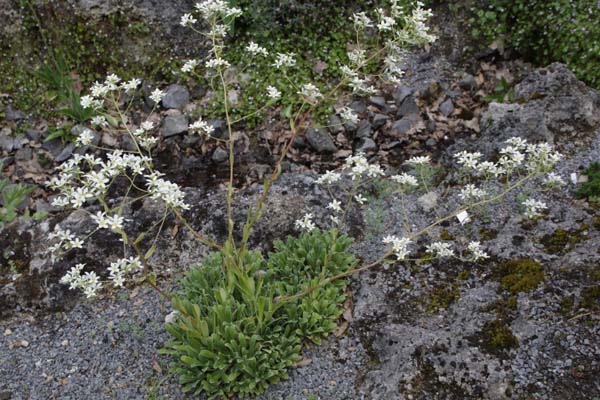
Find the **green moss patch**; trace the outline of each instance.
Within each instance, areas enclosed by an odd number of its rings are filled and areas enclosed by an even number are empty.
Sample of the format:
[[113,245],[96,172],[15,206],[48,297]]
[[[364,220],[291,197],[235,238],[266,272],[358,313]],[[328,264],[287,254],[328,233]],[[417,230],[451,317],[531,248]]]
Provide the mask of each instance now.
[[517,348],[519,345],[518,340],[510,329],[503,320],[499,319],[489,321],[482,327],[482,337],[483,341],[482,346],[485,350],[491,353],[495,353],[504,352],[512,348]]
[[430,291],[428,311],[433,312],[439,309],[446,309],[460,297],[460,293],[459,289],[457,285],[449,284],[445,284],[434,288]]
[[554,254],[564,254],[570,250],[578,243],[582,240],[580,232],[578,231],[573,232],[558,228],[552,234],[544,236],[540,241],[543,245],[547,253]]
[[545,278],[541,264],[530,258],[520,259],[510,260],[501,264],[499,267],[500,282],[501,288],[508,291],[513,294],[516,294],[520,292],[528,292],[536,288]]
[[582,300],[580,306],[587,309],[592,310],[596,310],[600,309],[600,285],[597,285],[587,288],[582,291]]

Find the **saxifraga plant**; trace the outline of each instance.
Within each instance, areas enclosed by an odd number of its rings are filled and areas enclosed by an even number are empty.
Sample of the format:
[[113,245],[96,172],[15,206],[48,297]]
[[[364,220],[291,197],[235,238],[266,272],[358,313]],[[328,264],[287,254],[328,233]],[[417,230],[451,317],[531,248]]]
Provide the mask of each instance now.
[[301,359],[300,352],[302,342],[306,337],[318,343],[321,337],[337,327],[335,321],[342,311],[344,280],[339,280],[320,290],[288,302],[278,302],[278,298],[295,294],[319,283],[321,279],[347,271],[354,264],[354,259],[348,252],[351,241],[347,236],[337,237],[337,231],[323,233],[316,229],[297,238],[288,238],[287,242],[278,242],[266,262],[258,252],[246,252],[243,261],[229,264],[221,251],[208,256],[201,267],[193,267],[182,281],[182,290],[173,300],[175,308],[186,312],[187,316],[166,327],[174,338],[163,352],[175,357],[174,370],[180,377],[185,391],[204,392],[211,398],[228,397],[233,394],[248,395],[262,392],[269,385],[287,377],[287,370]]
[[[136,79],[124,82],[114,73],[92,87],[89,95],[81,97],[81,106],[99,114],[90,122],[93,129],[128,135],[137,150],[131,152],[91,146],[92,130],[82,131],[75,143],[108,153],[101,157],[75,154],[58,168],[60,173],[49,184],[61,193],[52,204],[87,211],[92,222],[82,234],[87,238],[99,230],[108,229],[121,237],[126,254],[111,263],[107,274],[99,274],[78,263],[61,280],[92,299],[107,283],[120,288],[134,276],[172,302],[174,310],[166,327],[174,338],[165,351],[174,357],[174,368],[186,390],[218,397],[261,393],[269,384],[285,377],[285,370],[299,359],[299,345],[307,338],[318,344],[321,337],[333,330],[344,300],[344,277],[385,263],[410,262],[413,242],[438,226],[457,218],[464,224],[470,219],[468,214],[500,200],[530,183],[561,184],[563,179],[549,173],[560,157],[546,144],[530,144],[519,138],[509,140],[494,161],[482,161],[483,154],[463,151],[455,156],[465,184],[460,190],[448,190],[459,206],[453,210],[436,211],[436,219],[428,225],[415,228],[404,208],[403,229],[383,237],[387,251],[369,264],[358,265],[348,251],[351,241],[341,233],[349,211],[367,203],[368,187],[378,180],[387,180],[390,191],[405,203],[408,192],[437,190],[432,187],[434,170],[429,157],[414,157],[407,161],[407,171],[391,177],[361,154],[349,156],[340,171],[329,171],[316,180],[331,196],[328,232],[319,232],[310,213],[295,222],[298,229],[306,232],[299,237],[276,243],[274,252],[266,259],[248,246],[254,224],[266,213],[266,201],[295,138],[306,129],[316,108],[348,88],[355,96],[377,93],[376,82],[401,83],[404,48],[433,42],[434,38],[425,23],[432,14],[418,2],[410,11],[392,0],[390,10],[376,9],[373,18],[363,11],[352,15],[357,40],[348,53],[348,64],[340,67],[342,75],[332,88],[325,82],[292,82],[287,72],[297,67],[295,54],[273,53],[251,41],[245,50],[254,57],[266,60],[295,91],[284,93],[275,82],[266,88],[267,101],[253,113],[282,104],[283,97],[296,97],[279,114],[279,119],[289,121],[291,136],[282,149],[276,164],[241,228],[234,221],[235,129],[246,120],[232,117],[229,93],[233,87],[227,73],[242,73],[244,65],[235,71],[225,57],[228,32],[241,11],[221,0],[207,0],[197,4],[194,13],[182,15],[181,24],[207,36],[212,47],[208,60],[187,60],[181,71],[189,76],[208,77],[215,95],[222,104],[227,127],[225,139],[212,137],[212,127],[200,117],[187,130],[201,134],[227,148],[229,167],[225,206],[227,237],[223,244],[194,230],[184,216],[190,207],[180,186],[165,179],[154,167],[152,151],[157,142],[155,113],[166,93],[156,88],[149,98],[155,103],[147,118],[136,127],[129,116],[142,80]],[[174,296],[161,290],[150,264],[157,239],[170,215],[191,231],[199,243],[217,251],[185,276],[181,291]],[[163,206],[163,217],[135,238],[128,234],[129,223],[123,215],[126,206],[151,199]],[[428,245],[425,260],[451,257],[464,261],[477,261],[490,257],[478,242],[472,242],[464,249],[454,249],[449,242],[437,241]],[[84,239],[57,224],[53,236],[55,243],[48,249],[55,260],[73,249],[82,248]],[[547,206],[543,201],[530,197],[524,201],[525,217],[538,218]],[[336,111],[344,122],[358,123],[360,117],[347,106]],[[123,193],[114,184],[117,179],[130,183]],[[102,210],[91,213],[84,206],[95,202]],[[208,28],[205,32],[196,29],[200,18]],[[367,73],[374,65],[379,66],[377,76]],[[153,241],[144,240],[156,231]],[[117,191],[123,197],[114,202]],[[242,240],[234,240],[239,230]]]

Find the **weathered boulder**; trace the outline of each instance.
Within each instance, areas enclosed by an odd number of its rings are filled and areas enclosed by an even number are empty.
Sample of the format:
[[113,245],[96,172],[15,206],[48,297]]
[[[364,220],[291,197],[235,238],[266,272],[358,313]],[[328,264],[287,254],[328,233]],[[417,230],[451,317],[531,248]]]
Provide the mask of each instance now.
[[563,64],[555,63],[547,67],[535,70],[515,87],[516,103],[491,103],[488,110],[482,115],[482,142],[488,150],[498,148],[508,137],[517,136],[532,142],[542,141],[565,144],[575,141],[582,142],[596,134],[600,125],[600,94],[580,81]]

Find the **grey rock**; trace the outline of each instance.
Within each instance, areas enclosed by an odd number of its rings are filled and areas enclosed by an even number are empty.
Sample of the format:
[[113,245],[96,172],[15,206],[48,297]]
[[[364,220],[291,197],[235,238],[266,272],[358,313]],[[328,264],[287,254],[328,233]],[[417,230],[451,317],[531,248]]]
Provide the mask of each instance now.
[[402,119],[393,123],[393,124],[390,129],[392,133],[403,135],[409,132],[409,131],[415,123],[412,120],[408,119]]
[[226,139],[228,135],[228,130],[226,121],[221,119],[216,119],[208,121],[214,130],[209,134],[213,137],[222,139]]
[[377,108],[381,111],[386,111],[388,108],[384,97],[380,96],[374,96],[369,98],[368,103],[368,104],[373,106]]
[[546,68],[535,70],[520,83],[515,86],[515,96],[521,101],[509,104],[492,102],[481,118],[483,150],[487,152],[497,150],[505,140],[513,136],[517,136],[532,142],[546,141],[544,142],[569,144],[576,140],[583,140],[596,134],[600,125],[600,95],[578,80],[564,65],[555,63]]
[[359,124],[355,136],[358,138],[363,138],[368,137],[372,134],[372,129],[371,125],[368,120],[362,120]]
[[122,136],[120,147],[125,150],[132,151],[136,151],[137,149],[135,142],[133,140],[130,135],[127,134]]
[[441,103],[439,107],[439,111],[446,117],[450,116],[454,110],[455,109],[453,103],[451,99],[448,99]]
[[70,141],[55,158],[56,163],[57,162],[62,162],[68,159],[72,154],[76,148],[75,144],[71,142]]
[[349,107],[353,110],[358,114],[361,114],[367,111],[367,107],[364,101],[356,100],[352,102]]
[[191,135],[185,135],[182,143],[182,147],[185,148],[190,148],[195,146],[200,142],[201,138],[199,135],[195,134]]
[[187,171],[197,169],[202,163],[201,159],[197,157],[193,156],[188,156],[190,157],[184,157],[182,161],[182,168]]
[[337,148],[334,143],[333,140],[326,130],[322,128],[309,128],[306,133],[306,138],[311,147],[316,151],[320,153],[331,153],[336,152]]
[[9,121],[17,121],[25,119],[26,117],[25,113],[19,110],[13,109],[10,105],[6,107],[5,112],[6,120]]
[[26,162],[31,160],[33,156],[32,148],[28,147],[24,147],[16,151],[15,156],[15,160],[19,162]]
[[473,91],[477,89],[477,83],[473,75],[469,74],[464,74],[458,84],[460,88],[466,91]]
[[43,134],[43,132],[33,129],[27,129],[25,132],[25,136],[31,141],[35,142],[39,142]]
[[386,124],[390,117],[384,114],[375,114],[372,121],[372,125],[373,129],[378,129]]
[[418,105],[416,103],[415,98],[411,95],[412,96],[407,96],[399,107],[396,115],[400,118],[404,117],[408,117],[412,119],[417,119],[420,112]]
[[18,145],[17,142],[16,138],[12,136],[12,131],[8,128],[3,128],[0,132],[0,149],[1,149],[9,153],[16,149]]
[[166,116],[162,126],[161,132],[164,137],[169,137],[186,132],[188,129],[188,125],[189,125],[187,116],[183,115]]
[[0,164],[3,168],[8,166],[14,163],[15,159],[14,156],[8,156],[0,158]]
[[292,147],[296,148],[297,149],[302,149],[306,148],[307,145],[306,142],[303,137],[297,136],[296,136],[293,142]]
[[327,122],[328,128],[331,133],[336,135],[345,131],[343,122],[342,121],[337,115],[332,115],[328,117]]
[[229,155],[227,151],[219,147],[217,147],[214,151],[211,158],[215,163],[221,163],[227,160],[228,160]]
[[400,86],[394,93],[394,101],[399,108],[407,97],[412,95],[413,91],[412,89],[406,86]]
[[56,158],[62,151],[63,147],[62,142],[58,139],[54,139],[46,142],[45,139],[42,143],[42,149],[46,150],[47,151],[51,154],[53,158]]
[[363,137],[359,139],[358,139],[355,147],[355,151],[358,153],[367,153],[373,151],[377,151],[378,147],[376,143],[371,138],[367,137]]
[[181,85],[173,84],[168,87],[165,95],[162,100],[162,104],[165,108],[170,109],[183,109],[189,102],[190,98],[190,94],[187,88]]
[[205,87],[200,85],[195,85],[191,88],[190,95],[191,99],[197,100],[202,98],[206,95],[207,91]]

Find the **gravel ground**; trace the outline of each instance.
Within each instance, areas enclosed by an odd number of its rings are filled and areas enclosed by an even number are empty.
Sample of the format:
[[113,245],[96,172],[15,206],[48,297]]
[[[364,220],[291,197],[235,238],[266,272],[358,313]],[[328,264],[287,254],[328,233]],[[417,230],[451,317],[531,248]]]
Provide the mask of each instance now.
[[[59,399],[63,400],[88,399],[181,399],[192,398],[182,393],[176,379],[167,373],[169,358],[156,353],[168,338],[163,326],[164,316],[170,312],[166,303],[152,291],[134,290],[130,295],[123,291],[112,298],[79,304],[70,313],[50,315],[41,319],[22,315],[12,321],[6,321],[1,325],[0,346],[0,399],[25,400]],[[354,384],[357,372],[365,364],[365,352],[357,338],[351,332],[339,339],[332,336],[320,346],[305,349],[303,355],[308,365],[290,371],[290,379],[272,386],[260,399],[305,399],[312,394],[324,399],[356,399]]]

